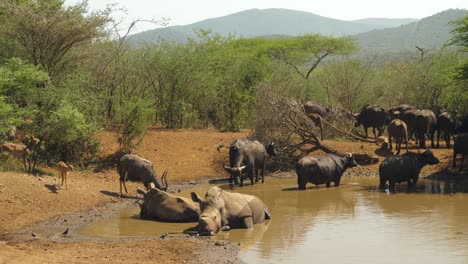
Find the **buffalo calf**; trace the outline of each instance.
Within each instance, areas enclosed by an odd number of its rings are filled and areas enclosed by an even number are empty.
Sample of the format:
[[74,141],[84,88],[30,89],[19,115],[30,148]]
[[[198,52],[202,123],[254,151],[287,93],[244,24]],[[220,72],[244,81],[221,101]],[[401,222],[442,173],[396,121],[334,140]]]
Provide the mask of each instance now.
[[406,145],[406,152],[408,152],[408,139],[407,126],[405,122],[399,119],[395,119],[390,122],[390,123],[387,128],[389,140],[389,150],[393,149],[392,148],[392,138],[394,138],[397,151],[397,156],[400,152],[401,146],[402,141],[405,141]]

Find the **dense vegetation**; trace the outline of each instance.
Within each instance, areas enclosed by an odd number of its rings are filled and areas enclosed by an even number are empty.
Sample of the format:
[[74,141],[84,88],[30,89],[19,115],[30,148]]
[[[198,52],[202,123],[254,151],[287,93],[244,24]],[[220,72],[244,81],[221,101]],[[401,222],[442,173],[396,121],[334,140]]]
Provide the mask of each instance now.
[[60,160],[79,162],[84,165],[94,160],[97,146],[95,135],[100,129],[109,128],[119,131],[119,141],[122,152],[130,152],[140,141],[149,126],[169,128],[214,128],[222,130],[236,130],[252,126],[255,122],[257,103],[266,89],[301,102],[314,100],[356,112],[366,103],[376,103],[386,107],[407,103],[426,108],[442,105],[461,114],[468,114],[468,93],[466,79],[460,75],[460,70],[466,61],[466,54],[460,51],[431,50],[393,59],[371,58],[364,60],[353,59],[351,55],[359,49],[353,39],[328,37],[320,35],[304,35],[292,38],[255,38],[247,39],[222,36],[201,30],[197,32],[198,40],[182,43],[164,42],[137,48],[127,45],[125,37],[116,34],[111,16],[112,9],[89,13],[85,2],[67,8],[61,0],[7,0],[0,3],[0,106],[2,142],[6,140],[11,131],[16,127],[19,132],[15,139],[26,143],[33,138],[40,140],[35,157],[44,163]]

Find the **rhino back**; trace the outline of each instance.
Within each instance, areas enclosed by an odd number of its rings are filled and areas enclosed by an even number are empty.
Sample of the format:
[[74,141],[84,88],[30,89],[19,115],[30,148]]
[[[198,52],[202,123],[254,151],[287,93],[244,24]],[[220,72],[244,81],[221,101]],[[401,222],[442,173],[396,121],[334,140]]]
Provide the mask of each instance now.
[[155,218],[162,221],[175,222],[195,222],[199,220],[200,210],[198,204],[197,204],[190,200],[182,197],[177,197],[167,193],[163,191],[159,191],[158,193],[153,195],[149,197],[145,197],[145,200],[143,205],[146,209],[148,217]]
[[267,208],[265,204],[256,196],[237,193],[232,193],[224,192],[223,197],[225,201],[225,213],[231,227],[243,227],[243,222],[245,217],[253,217],[254,223],[259,223],[265,221],[265,211]]

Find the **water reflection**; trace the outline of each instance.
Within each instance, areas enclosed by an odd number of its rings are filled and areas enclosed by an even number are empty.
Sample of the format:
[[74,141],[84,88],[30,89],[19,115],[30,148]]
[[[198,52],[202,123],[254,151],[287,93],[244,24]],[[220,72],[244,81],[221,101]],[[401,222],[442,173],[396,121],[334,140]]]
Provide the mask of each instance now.
[[[342,185],[337,188],[313,187],[303,191],[297,191],[296,179],[268,179],[265,183],[241,188],[222,185],[222,189],[256,195],[270,208],[272,219],[256,225],[252,230],[239,229],[220,233],[213,239],[225,239],[241,243],[243,250],[240,256],[248,263],[308,263],[312,261],[331,263],[360,263],[365,262],[389,263],[393,262],[412,263],[462,263],[468,261],[468,209],[467,182],[426,180],[421,179],[413,190],[408,190],[406,184],[401,184],[395,195],[378,190],[378,177],[344,177]],[[179,224],[160,223],[153,221],[145,221],[133,218],[140,212],[136,208],[116,220],[93,224],[84,229],[83,234],[98,236],[136,236],[159,235],[163,233],[179,233],[188,228],[193,227],[197,223]],[[211,185],[198,186],[194,191],[202,196]],[[188,197],[191,190],[180,194]]]

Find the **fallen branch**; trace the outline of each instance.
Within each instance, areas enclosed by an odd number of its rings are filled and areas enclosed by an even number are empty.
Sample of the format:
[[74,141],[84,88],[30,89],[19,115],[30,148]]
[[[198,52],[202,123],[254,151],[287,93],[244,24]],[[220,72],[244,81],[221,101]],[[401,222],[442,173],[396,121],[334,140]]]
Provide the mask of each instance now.
[[360,135],[354,134],[350,132],[347,132],[337,128],[327,121],[319,116],[319,117],[323,123],[327,125],[337,132],[351,139],[369,143],[383,143],[383,142],[382,138],[370,139],[368,139]]

